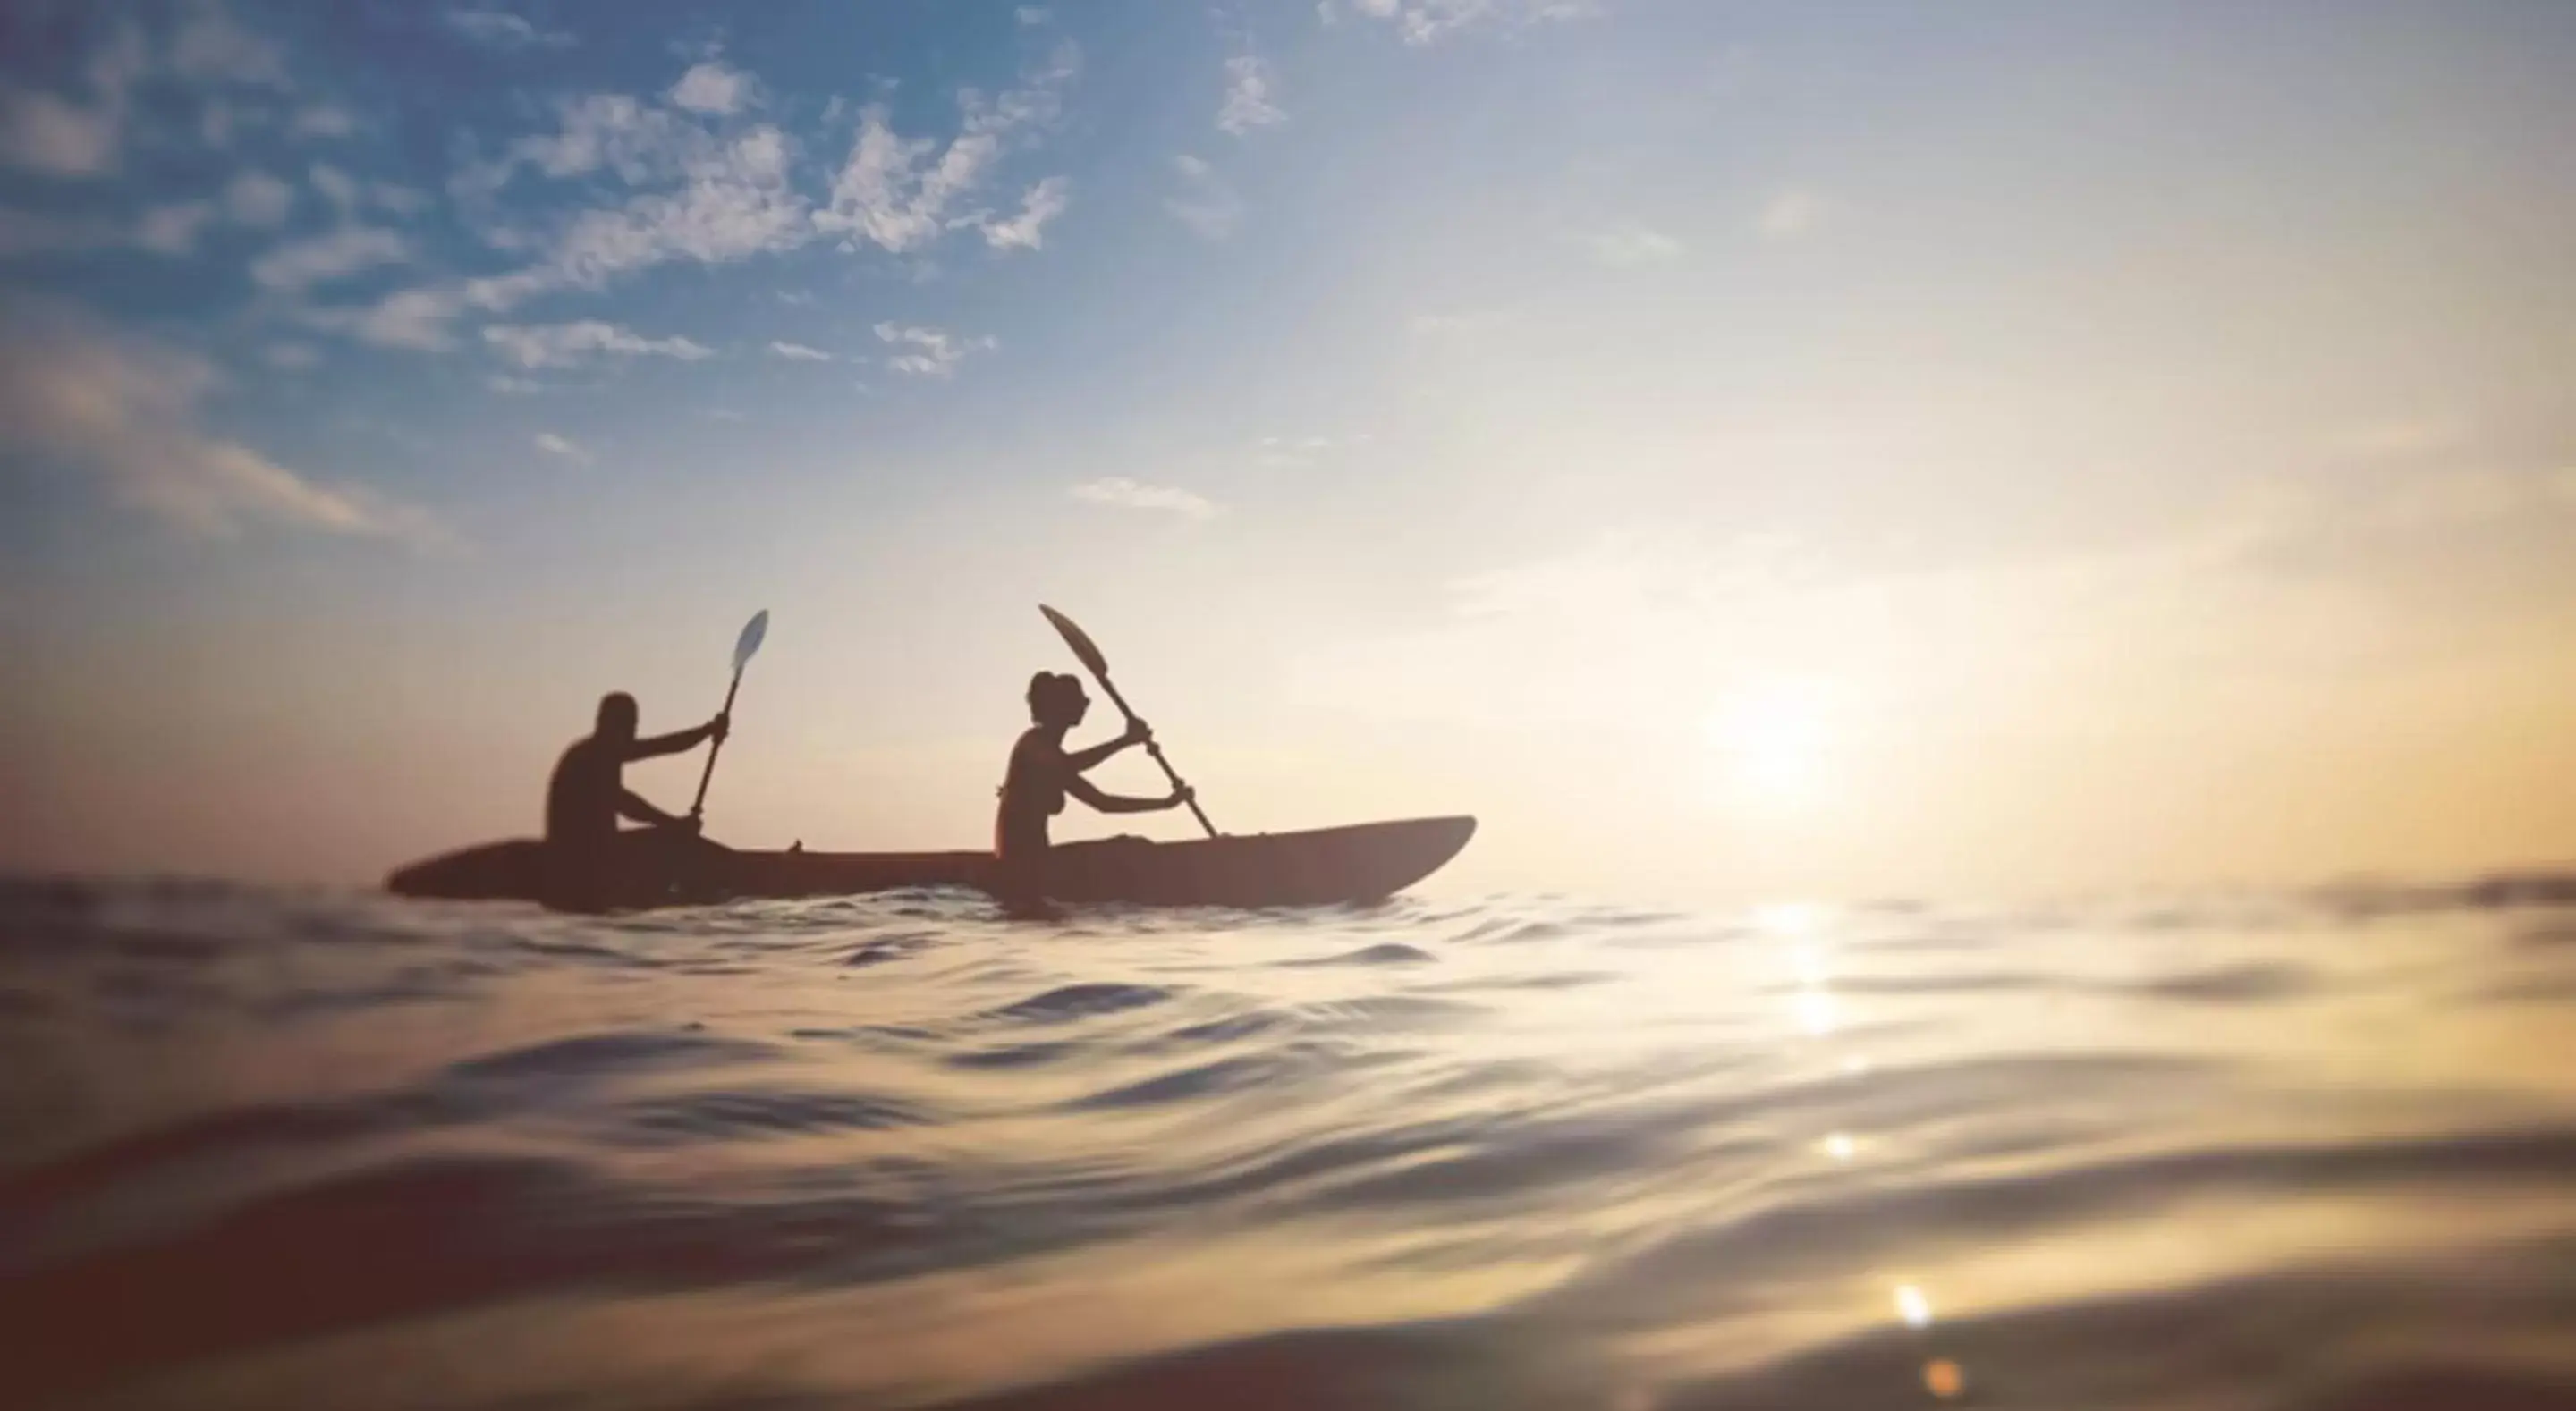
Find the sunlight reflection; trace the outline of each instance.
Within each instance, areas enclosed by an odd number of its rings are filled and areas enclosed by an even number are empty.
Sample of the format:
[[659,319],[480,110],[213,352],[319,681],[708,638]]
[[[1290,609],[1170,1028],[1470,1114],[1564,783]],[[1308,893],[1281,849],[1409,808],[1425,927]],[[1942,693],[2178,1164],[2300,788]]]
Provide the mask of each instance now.
[[1822,954],[1810,945],[1800,944],[1793,949],[1792,956],[1801,980],[1810,985],[1822,984],[1826,978],[1826,970]]
[[1862,1075],[1870,1072],[1871,1062],[1866,1056],[1854,1055],[1845,1058],[1842,1065],[1842,1071],[1848,1075]]
[[1837,1132],[1828,1136],[1822,1144],[1823,1150],[1836,1161],[1849,1161],[1856,1150],[1856,1142],[1848,1133]]
[[1918,1329],[1929,1326],[1933,1316],[1930,1301],[1920,1287],[1911,1284],[1899,1286],[1895,1291],[1894,1302],[1899,1315],[1907,1325]]
[[1832,1033],[1839,1023],[1838,1007],[1835,998],[1830,992],[1818,988],[1801,992],[1798,999],[1799,1021],[1809,1033],[1820,1036]]
[[1763,905],[1754,909],[1755,924],[1768,934],[1787,939],[1803,938],[1816,930],[1821,920],[1821,907],[1809,902],[1789,902]]

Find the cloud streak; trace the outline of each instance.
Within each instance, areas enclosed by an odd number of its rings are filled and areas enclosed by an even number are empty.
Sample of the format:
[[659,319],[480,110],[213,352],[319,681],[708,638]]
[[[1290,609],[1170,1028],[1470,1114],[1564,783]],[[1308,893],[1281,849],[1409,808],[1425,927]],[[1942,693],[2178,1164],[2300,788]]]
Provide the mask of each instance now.
[[997,340],[990,336],[962,339],[946,330],[881,322],[873,327],[878,339],[903,350],[887,358],[886,365],[893,371],[913,376],[947,378],[970,353],[997,347]]
[[537,448],[551,455],[586,466],[595,463],[595,456],[582,446],[556,433],[550,432],[540,432],[532,440]]
[[322,235],[281,246],[251,264],[251,277],[264,289],[292,294],[338,281],[372,268],[409,259],[410,244],[397,232],[375,227],[345,226]]
[[542,30],[523,17],[500,10],[458,7],[445,11],[442,19],[451,31],[475,43],[501,51],[569,46],[574,42],[570,34]]
[[998,250],[1022,249],[1033,250],[1041,248],[1043,227],[1067,209],[1069,202],[1069,181],[1061,176],[1050,176],[1035,184],[1025,195],[1020,214],[1007,220],[986,218],[978,221],[989,246]]
[[1428,45],[1464,31],[1488,27],[1510,29],[1597,16],[1601,8],[1591,0],[1345,0],[1337,7],[1333,0],[1321,0],[1320,12],[1327,23],[1337,22],[1342,14],[1392,25],[1409,45]]
[[1595,261],[1612,268],[1631,268],[1671,262],[1685,253],[1682,243],[1674,237],[1640,225],[1628,225],[1596,233],[1585,239]]
[[1194,520],[1205,520],[1217,514],[1217,506],[1206,498],[1185,489],[1142,482],[1126,477],[1106,477],[1074,485],[1069,492],[1072,498],[1090,503],[1140,511],[1171,514]]
[[220,382],[212,364],[193,354],[113,335],[79,315],[12,303],[0,308],[0,440],[98,475],[124,505],[192,535],[228,538],[257,523],[332,534],[434,542],[444,537],[427,514],[358,487],[316,483],[246,446],[209,434],[198,423],[199,405]]
[[648,338],[624,327],[594,319],[551,325],[490,325],[481,330],[485,342],[511,363],[525,369],[573,367],[602,356],[661,356],[691,363],[713,356],[713,350],[685,337]]

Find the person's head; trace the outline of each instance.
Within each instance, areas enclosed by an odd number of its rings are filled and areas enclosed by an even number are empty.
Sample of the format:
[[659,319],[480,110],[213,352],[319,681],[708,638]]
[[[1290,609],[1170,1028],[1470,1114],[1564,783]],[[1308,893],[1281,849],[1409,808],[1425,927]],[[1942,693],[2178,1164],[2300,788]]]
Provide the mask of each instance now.
[[612,692],[602,697],[597,708],[595,732],[600,738],[629,742],[635,738],[638,725],[638,707],[634,698],[625,692]]
[[1041,671],[1033,676],[1027,689],[1027,701],[1033,722],[1040,725],[1067,728],[1079,725],[1087,712],[1089,700],[1079,680],[1070,675]]

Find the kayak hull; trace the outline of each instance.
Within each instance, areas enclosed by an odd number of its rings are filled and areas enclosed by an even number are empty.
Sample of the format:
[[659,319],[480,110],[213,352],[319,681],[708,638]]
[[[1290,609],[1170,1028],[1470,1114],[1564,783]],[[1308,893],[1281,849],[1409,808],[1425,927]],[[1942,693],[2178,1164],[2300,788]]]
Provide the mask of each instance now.
[[[1380,900],[1422,880],[1452,859],[1474,835],[1474,818],[1455,816],[1391,821],[1307,831],[1162,842],[1116,839],[1058,845],[1048,856],[1043,892],[1051,902],[1174,906],[1282,907]],[[694,904],[731,899],[834,896],[916,888],[969,888],[1000,894],[995,859],[985,852],[857,853],[734,850],[699,841],[632,835],[629,861],[597,904],[618,907]],[[537,839],[516,839],[463,849],[404,867],[388,878],[388,890],[404,896],[468,900],[547,901],[544,851]]]

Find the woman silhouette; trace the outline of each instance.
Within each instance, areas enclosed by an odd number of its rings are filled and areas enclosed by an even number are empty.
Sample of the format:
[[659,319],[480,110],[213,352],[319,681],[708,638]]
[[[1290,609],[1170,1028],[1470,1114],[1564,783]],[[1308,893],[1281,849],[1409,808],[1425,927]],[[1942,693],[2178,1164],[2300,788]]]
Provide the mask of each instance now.
[[1048,819],[1062,811],[1068,794],[1103,813],[1143,813],[1179,807],[1190,801],[1192,793],[1184,786],[1157,800],[1106,794],[1082,776],[1123,749],[1150,741],[1149,726],[1132,719],[1126,732],[1111,741],[1068,754],[1063,737],[1085,718],[1090,702],[1078,678],[1041,670],[1029,682],[1027,700],[1033,724],[1017,741],[1011,753],[996,818],[995,851],[1004,899],[1031,903],[1046,896],[1045,866],[1050,846]]

